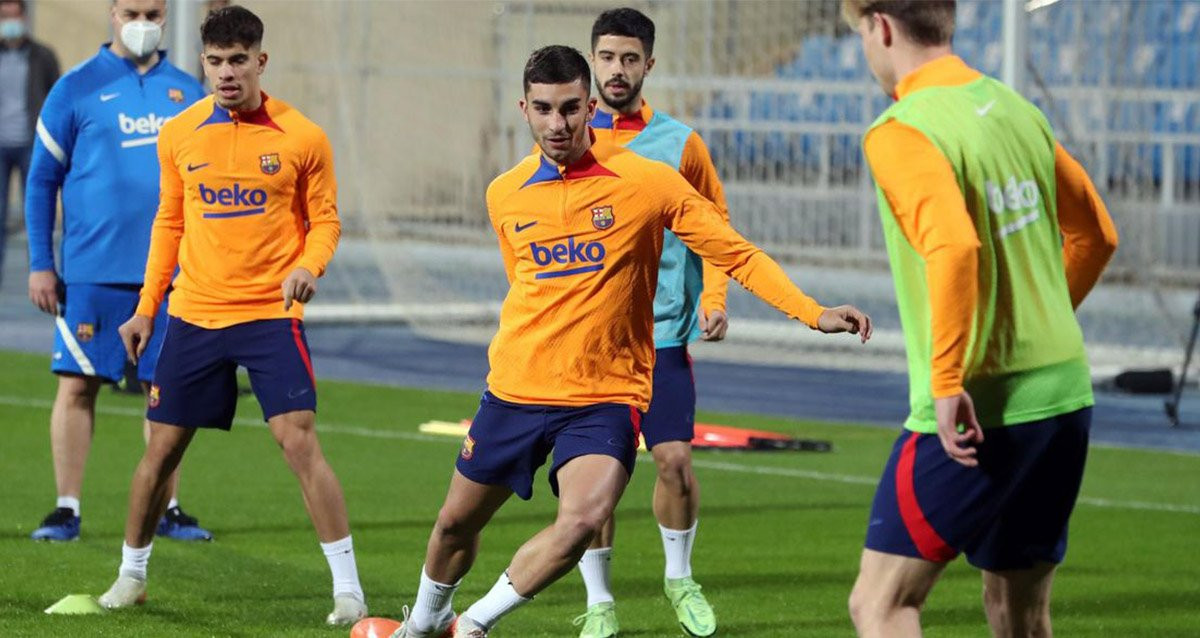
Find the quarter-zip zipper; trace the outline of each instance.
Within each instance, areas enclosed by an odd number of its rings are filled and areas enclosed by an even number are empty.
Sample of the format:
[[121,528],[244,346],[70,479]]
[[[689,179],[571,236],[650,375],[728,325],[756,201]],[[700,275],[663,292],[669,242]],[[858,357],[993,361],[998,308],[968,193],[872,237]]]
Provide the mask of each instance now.
[[560,212],[560,217],[561,225],[564,230],[569,232],[570,228],[567,207],[568,196],[567,191],[567,167],[561,166],[559,167],[561,185]]
[[229,145],[229,154],[227,162],[227,170],[236,175],[236,155],[238,136],[240,125],[240,120],[237,116],[237,113],[230,112],[233,127],[232,139]]

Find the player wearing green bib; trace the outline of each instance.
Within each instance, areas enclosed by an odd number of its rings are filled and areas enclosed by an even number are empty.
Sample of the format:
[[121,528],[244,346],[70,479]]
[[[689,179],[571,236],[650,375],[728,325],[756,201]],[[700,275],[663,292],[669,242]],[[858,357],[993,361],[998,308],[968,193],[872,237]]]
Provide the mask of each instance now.
[[1085,172],[1058,143],[1041,111],[1006,86],[966,66],[951,50],[955,0],[843,0],[843,15],[862,38],[868,65],[884,90],[898,100],[876,120],[864,138],[864,151],[877,185],[879,206],[906,344],[910,382],[910,414],[887,463],[873,502],[858,580],[850,597],[851,614],[860,636],[920,636],[919,609],[945,565],[960,553],[983,572],[985,609],[995,635],[1050,635],[1049,597],[1054,570],[1066,553],[1067,524],[1082,479],[1093,401],[1088,364],[1074,310],[1094,285],[1117,244],[1116,230]]

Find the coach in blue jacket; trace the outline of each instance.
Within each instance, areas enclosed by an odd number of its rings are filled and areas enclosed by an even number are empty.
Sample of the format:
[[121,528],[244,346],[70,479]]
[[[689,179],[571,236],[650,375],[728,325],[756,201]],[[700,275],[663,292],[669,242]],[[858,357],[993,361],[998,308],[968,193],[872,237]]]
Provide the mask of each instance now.
[[[38,116],[25,204],[30,258],[29,295],[34,305],[55,318],[57,329],[51,369],[59,378],[50,429],[58,499],[55,508],[32,535],[35,540],[71,540],[79,536],[82,476],[91,443],[97,393],[102,384],[122,379],[126,357],[116,328],[132,314],[138,301],[159,194],[159,168],[156,151],[157,134],[164,122],[204,95],[196,79],[172,66],[159,48],[166,16],[166,0],[116,0],[109,11],[114,40],[54,84]],[[174,498],[157,534],[188,540],[209,540],[212,536],[181,510]],[[167,314],[161,311],[163,322],[139,363],[138,375],[151,402],[155,400],[151,382]],[[56,272],[53,242],[57,194],[61,191],[63,218],[59,268]]]

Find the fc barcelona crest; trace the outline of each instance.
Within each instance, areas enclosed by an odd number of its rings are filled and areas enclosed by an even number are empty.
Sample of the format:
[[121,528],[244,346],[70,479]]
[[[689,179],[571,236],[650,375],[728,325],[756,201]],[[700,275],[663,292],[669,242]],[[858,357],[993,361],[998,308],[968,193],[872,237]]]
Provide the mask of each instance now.
[[94,336],[94,325],[90,323],[78,323],[76,331],[76,337],[79,342],[89,342]]
[[264,174],[271,175],[278,173],[281,167],[281,161],[278,153],[273,153],[269,154],[260,155],[260,168]]
[[184,95],[181,89],[174,88],[170,88],[168,91],[168,98],[172,101],[176,103],[182,103],[184,100]]
[[613,225],[615,219],[613,213],[612,206],[597,207],[592,209],[592,220],[594,227],[598,230],[605,230],[609,228]]
[[473,438],[468,435],[464,440],[461,452],[461,458],[467,461],[471,460],[473,457],[475,442]]
[[157,385],[151,385],[148,396],[148,404],[150,408],[157,408],[160,402],[160,387]]

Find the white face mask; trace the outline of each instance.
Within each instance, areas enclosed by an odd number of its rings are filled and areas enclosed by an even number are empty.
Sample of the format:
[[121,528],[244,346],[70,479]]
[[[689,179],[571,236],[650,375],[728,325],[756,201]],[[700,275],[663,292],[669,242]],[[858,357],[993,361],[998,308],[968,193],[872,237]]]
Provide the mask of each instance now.
[[122,42],[126,48],[135,58],[142,59],[151,55],[157,48],[160,42],[163,30],[159,24],[148,21],[132,21],[124,24],[121,29],[120,36]]
[[6,19],[0,21],[0,39],[7,40],[16,40],[22,38],[25,34],[25,24],[23,20],[19,19]]

